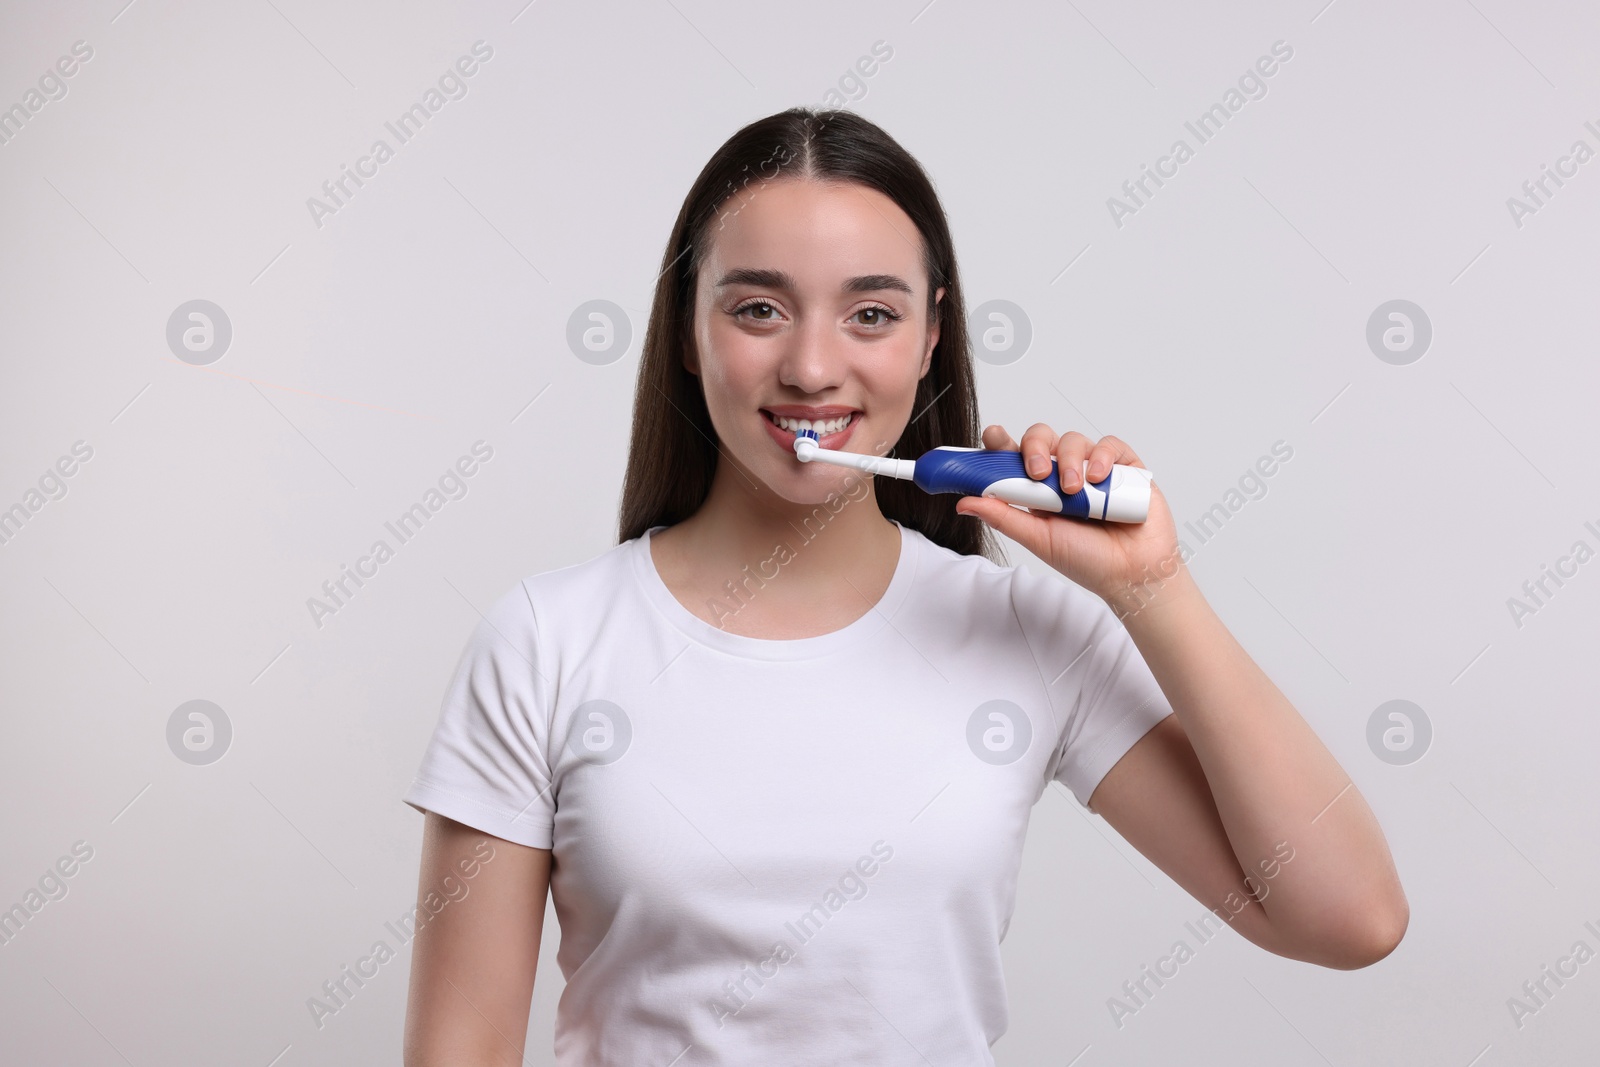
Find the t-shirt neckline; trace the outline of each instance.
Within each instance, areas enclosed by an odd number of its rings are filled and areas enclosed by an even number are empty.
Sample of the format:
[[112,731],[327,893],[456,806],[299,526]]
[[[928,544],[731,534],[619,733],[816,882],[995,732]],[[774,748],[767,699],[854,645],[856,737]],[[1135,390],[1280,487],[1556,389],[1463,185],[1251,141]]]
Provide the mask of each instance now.
[[[705,646],[741,658],[761,660],[797,660],[825,655],[860,643],[883,627],[903,603],[914,581],[918,558],[915,532],[893,519],[901,537],[900,551],[891,581],[879,601],[862,615],[840,629],[821,635],[792,639],[755,638],[724,630],[695,614],[679,602],[658,573],[648,544],[655,531],[667,528],[665,524],[654,526],[634,541],[632,556],[634,573],[647,598],[663,617],[684,635]],[[752,579],[751,588],[759,596],[760,584]],[[761,580],[775,580],[759,574]]]

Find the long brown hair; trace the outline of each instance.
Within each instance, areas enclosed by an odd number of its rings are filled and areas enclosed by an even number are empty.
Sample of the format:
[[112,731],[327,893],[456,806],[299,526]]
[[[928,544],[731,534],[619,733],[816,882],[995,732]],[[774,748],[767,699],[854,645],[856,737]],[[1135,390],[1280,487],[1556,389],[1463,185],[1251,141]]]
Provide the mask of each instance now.
[[[618,544],[640,536],[652,526],[674,524],[692,515],[708,497],[718,459],[717,440],[698,377],[685,370],[682,357],[690,341],[696,283],[711,225],[722,205],[751,182],[793,178],[860,183],[889,197],[914,221],[923,238],[924,264],[930,280],[928,316],[939,315],[940,333],[927,374],[918,381],[912,417],[889,456],[914,459],[937,445],[982,446],[963,295],[947,220],[934,188],[918,162],[877,125],[847,110],[796,107],[752,122],[732,135],[707,162],[686,196],[665,249],[643,345],[635,394],[630,447],[619,514]],[[876,478],[873,485],[881,514],[956,552],[1005,562],[990,530],[980,519],[955,513],[956,494],[928,494],[904,479]],[[947,290],[936,306],[933,295],[941,285]]]

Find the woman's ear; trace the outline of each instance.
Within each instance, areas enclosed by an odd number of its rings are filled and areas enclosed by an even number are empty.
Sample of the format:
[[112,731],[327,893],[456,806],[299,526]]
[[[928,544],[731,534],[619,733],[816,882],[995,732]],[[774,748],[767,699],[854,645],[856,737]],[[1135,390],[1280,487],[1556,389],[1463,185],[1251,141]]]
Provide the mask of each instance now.
[[939,306],[946,291],[945,287],[940,287],[935,294],[935,308],[930,327],[923,360],[919,373],[919,379],[927,374],[931,366],[931,356],[940,336],[940,327],[941,317],[939,313]]
[[699,377],[699,364],[697,350],[692,336],[685,336],[683,340],[683,353],[682,362],[684,367],[691,375]]

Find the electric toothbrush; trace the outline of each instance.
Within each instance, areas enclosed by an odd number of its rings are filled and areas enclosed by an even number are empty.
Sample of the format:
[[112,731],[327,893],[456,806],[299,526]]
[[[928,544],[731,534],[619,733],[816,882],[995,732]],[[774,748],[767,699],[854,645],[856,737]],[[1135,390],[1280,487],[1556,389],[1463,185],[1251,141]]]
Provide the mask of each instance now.
[[1040,480],[1028,476],[1018,451],[948,446],[933,448],[914,461],[823,449],[813,428],[797,429],[793,447],[799,462],[819,461],[911,481],[926,492],[993,497],[1040,512],[1105,521],[1141,523],[1148,517],[1152,472],[1142,468],[1113,463],[1109,474],[1098,483],[1085,483],[1081,489],[1069,496],[1060,487],[1056,462],[1051,460],[1051,472]]

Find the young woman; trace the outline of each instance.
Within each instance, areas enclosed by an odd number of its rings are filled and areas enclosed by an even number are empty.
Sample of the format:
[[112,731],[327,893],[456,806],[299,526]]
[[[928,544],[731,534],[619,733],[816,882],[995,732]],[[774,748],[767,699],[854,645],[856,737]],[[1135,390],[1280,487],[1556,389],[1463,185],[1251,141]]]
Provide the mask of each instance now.
[[[495,602],[464,652],[407,803],[427,813],[406,1039],[409,1065],[520,1063],[548,890],[561,923],[556,1063],[629,1067],[753,1063],[985,1064],[1008,1022],[1000,960],[1030,807],[1058,781],[1241,936],[1276,954],[1341,969],[1383,959],[1403,937],[1409,911],[1381,830],[1348,775],[1212,612],[1180,559],[1174,523],[1158,487],[1144,524],[1097,523],[1026,512],[994,499],[927,495],[913,485],[794,458],[796,419],[820,426],[823,447],[915,458],[931,446],[980,444],[963,297],[944,211],[920,165],[882,130],[850,112],[792,109],[745,126],[717,151],[689,191],[663,258],[640,367],[618,545],[588,562],[526,578]],[[982,447],[1021,449],[1035,478],[1056,459],[1068,490],[1140,459],[1126,443],[1032,424],[1017,443],[1000,425],[982,431]],[[990,528],[1020,542],[1062,577],[1001,565]]]

